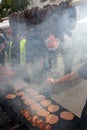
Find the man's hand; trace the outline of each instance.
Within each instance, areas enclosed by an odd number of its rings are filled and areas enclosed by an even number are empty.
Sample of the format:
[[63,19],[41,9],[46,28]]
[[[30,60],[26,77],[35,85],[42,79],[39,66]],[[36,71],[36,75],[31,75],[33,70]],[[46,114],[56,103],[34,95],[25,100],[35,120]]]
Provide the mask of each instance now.
[[55,80],[52,78],[48,78],[47,82],[49,85],[54,86],[55,84]]
[[54,88],[55,80],[53,78],[49,78],[44,82],[43,87],[43,92],[46,93],[52,94],[52,89]]
[[51,94],[56,94],[60,91],[58,90],[62,87],[58,87],[60,86],[59,83],[60,80],[55,80],[52,78],[48,78],[47,83],[48,81],[48,86],[50,86],[50,90]]

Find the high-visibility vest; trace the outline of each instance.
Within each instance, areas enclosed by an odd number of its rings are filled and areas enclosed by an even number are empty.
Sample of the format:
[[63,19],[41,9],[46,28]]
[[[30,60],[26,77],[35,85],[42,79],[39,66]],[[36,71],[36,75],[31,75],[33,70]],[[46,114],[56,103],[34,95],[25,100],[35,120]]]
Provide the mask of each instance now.
[[26,39],[22,39],[20,42],[20,65],[25,65],[26,63],[26,46],[25,48],[26,43]]
[[[20,42],[20,65],[25,65],[26,63],[26,46],[25,48],[26,43],[26,39],[22,39]],[[9,46],[9,55],[10,65],[11,63],[11,53],[12,49],[11,51],[12,45],[12,40],[9,44],[10,48]]]

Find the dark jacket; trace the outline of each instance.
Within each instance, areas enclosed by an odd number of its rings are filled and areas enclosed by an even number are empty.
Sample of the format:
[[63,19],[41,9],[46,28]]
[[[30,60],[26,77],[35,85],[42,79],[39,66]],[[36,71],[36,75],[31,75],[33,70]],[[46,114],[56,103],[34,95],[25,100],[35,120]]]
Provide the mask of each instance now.
[[5,63],[5,49],[6,48],[2,49],[2,44],[5,44],[5,40],[3,36],[0,35],[0,49],[1,47],[0,56],[0,64],[4,65]]

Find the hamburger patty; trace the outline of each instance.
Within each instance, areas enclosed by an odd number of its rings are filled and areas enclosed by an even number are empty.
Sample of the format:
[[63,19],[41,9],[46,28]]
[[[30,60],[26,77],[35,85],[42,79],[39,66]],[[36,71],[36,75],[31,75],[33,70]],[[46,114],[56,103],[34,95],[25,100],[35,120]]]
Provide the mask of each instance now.
[[59,117],[53,114],[51,114],[46,117],[46,122],[50,124],[55,124],[59,121]]
[[44,99],[46,100],[41,101],[41,105],[46,107],[50,105],[51,103],[51,101],[49,100]]
[[74,116],[71,112],[65,111],[64,111],[60,113],[60,117],[63,119],[67,120],[71,120],[75,117]]
[[39,116],[45,117],[50,113],[44,109],[39,109],[37,112],[38,117]]
[[48,111],[51,112],[55,112],[59,110],[59,106],[58,105],[54,105],[52,104],[48,106]]
[[34,100],[30,99],[28,99],[24,101],[24,104],[29,105],[35,104]]
[[37,103],[35,103],[30,106],[30,107],[32,111],[37,111],[42,108],[41,107],[38,103]]
[[17,96],[14,94],[9,94],[5,96],[7,97],[5,98],[9,99],[13,99]]
[[35,96],[35,98],[36,101],[41,101],[45,99],[46,97],[43,95],[39,95]]

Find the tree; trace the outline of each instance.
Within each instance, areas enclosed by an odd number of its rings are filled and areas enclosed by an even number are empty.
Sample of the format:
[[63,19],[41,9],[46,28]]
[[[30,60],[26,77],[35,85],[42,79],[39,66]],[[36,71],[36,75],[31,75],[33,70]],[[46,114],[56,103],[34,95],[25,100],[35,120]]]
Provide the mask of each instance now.
[[26,8],[30,3],[31,0],[2,0],[0,4],[0,9],[1,17],[3,17],[7,16],[13,12],[21,11],[25,9],[26,9]]
[[23,10],[28,6],[29,2],[28,0],[9,0],[9,4],[12,11],[12,12],[19,11]]
[[0,9],[1,17],[6,16],[7,16],[8,9],[10,8],[9,3],[8,5],[8,0],[2,0],[0,4]]

